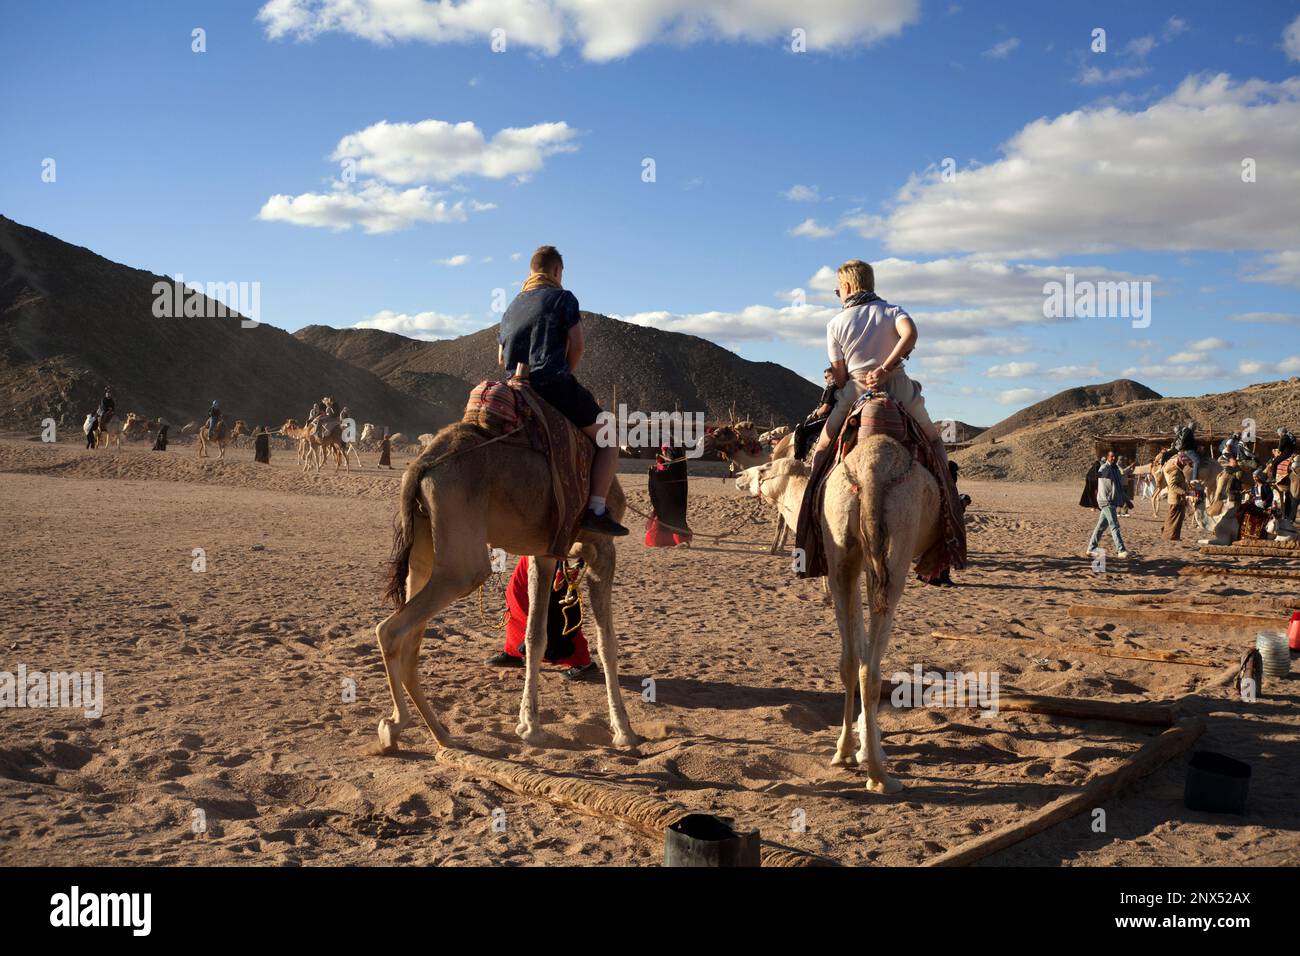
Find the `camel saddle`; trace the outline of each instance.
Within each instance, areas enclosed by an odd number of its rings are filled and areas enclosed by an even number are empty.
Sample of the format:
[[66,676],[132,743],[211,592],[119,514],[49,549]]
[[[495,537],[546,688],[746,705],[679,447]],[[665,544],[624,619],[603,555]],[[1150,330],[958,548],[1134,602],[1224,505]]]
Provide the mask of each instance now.
[[551,473],[550,545],[546,556],[565,558],[578,533],[589,495],[591,466],[595,450],[594,443],[553,406],[537,395],[525,378],[513,377],[506,382],[489,380],[479,383],[471,392],[462,420],[477,427],[494,439],[521,432],[528,445],[546,457]]
[[938,574],[946,568],[960,569],[966,567],[967,555],[963,504],[950,492],[951,476],[946,473],[920,426],[900,405],[885,394],[868,390],[856,401],[834,441],[834,453],[823,455],[814,465],[800,509],[794,545],[804,550],[805,566],[797,575],[806,578],[825,576],[828,572],[821,527],[825,481],[834,467],[865,439],[874,435],[886,435],[901,443],[917,461],[930,471],[939,485],[942,532],[938,541],[917,560],[917,571],[928,578]]

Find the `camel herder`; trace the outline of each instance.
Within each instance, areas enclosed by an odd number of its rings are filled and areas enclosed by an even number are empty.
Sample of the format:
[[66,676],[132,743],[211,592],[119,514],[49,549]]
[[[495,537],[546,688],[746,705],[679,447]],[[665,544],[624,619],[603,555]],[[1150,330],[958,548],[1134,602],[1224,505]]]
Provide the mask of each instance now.
[[381,442],[381,455],[378,463],[378,467],[386,467],[392,471],[391,458],[391,442],[389,430],[385,428]]
[[1185,452],[1180,452],[1168,460],[1162,468],[1166,483],[1166,493],[1169,510],[1164,523],[1162,535],[1164,540],[1176,541],[1181,539],[1181,532],[1186,510],[1186,496],[1190,491],[1183,468],[1191,464],[1191,457]]
[[529,383],[537,395],[557,409],[596,444],[591,470],[588,505],[581,520],[581,528],[602,535],[625,536],[630,532],[606,511],[606,499],[617,469],[618,445],[602,446],[598,441],[602,410],[590,392],[576,380],[573,374],[584,353],[585,340],[578,299],[562,286],[564,262],[555,246],[543,245],[536,250],[530,260],[530,276],[503,315],[498,336],[498,366],[512,370],[522,363],[529,367]]

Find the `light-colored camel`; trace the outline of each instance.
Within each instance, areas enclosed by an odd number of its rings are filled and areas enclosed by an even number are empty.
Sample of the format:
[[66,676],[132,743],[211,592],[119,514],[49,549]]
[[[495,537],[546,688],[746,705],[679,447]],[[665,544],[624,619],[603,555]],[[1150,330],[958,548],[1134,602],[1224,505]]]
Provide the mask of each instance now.
[[[391,751],[412,719],[406,700],[408,694],[440,747],[455,744],[436,716],[420,684],[418,655],[428,619],[480,586],[491,572],[489,547],[532,557],[529,568],[530,612],[526,629],[525,679],[516,732],[526,743],[542,743],[547,739],[538,715],[539,672],[546,645],[547,612],[557,560],[544,556],[551,533],[548,528],[550,469],[547,459],[524,443],[508,439],[487,444],[475,427],[458,422],[444,428],[403,473],[388,592],[399,608],[376,627],[394,705],[392,716],[381,719],[378,730],[382,751]],[[568,554],[586,562],[589,620],[593,622],[604,676],[613,744],[623,749],[639,742],[631,727],[618,684],[617,644],[611,606],[615,569],[615,547],[611,538],[583,532]],[[615,520],[621,519],[627,503],[617,480],[607,496],[607,507]]]
[[156,431],[159,426],[159,421],[146,419],[130,411],[121,425],[121,433],[124,440],[133,441],[146,439],[149,434]]
[[792,432],[792,427],[788,425],[782,425],[763,433],[758,436],[758,441],[761,445],[768,446],[774,445],[784,437]]
[[[821,527],[829,570],[828,579],[841,638],[840,674],[845,691],[842,728],[831,764],[837,766],[868,765],[867,788],[875,792],[893,793],[903,785],[888,775],[880,735],[877,712],[881,681],[881,664],[913,560],[931,546],[941,535],[940,488],[934,477],[900,443],[884,435],[875,435],[862,440],[827,476]],[[861,693],[860,746],[855,754],[852,749],[855,698]]]
[[96,429],[96,440],[95,449],[105,448],[111,443],[119,449],[121,448],[121,426],[111,421],[106,425]]
[[777,554],[784,550],[786,540],[791,529],[797,527],[798,517],[809,476],[808,465],[789,456],[743,470],[736,480],[736,486],[740,491],[762,498],[775,506],[777,510],[777,530],[769,553]]
[[236,420],[233,426],[228,426],[224,418],[217,421],[216,434],[211,434],[207,422],[203,424],[199,430],[197,448],[199,458],[207,458],[207,444],[214,443],[218,448],[218,460],[224,459],[225,446],[241,435],[249,434],[248,428],[244,420]]
[[[350,474],[349,446],[341,440],[341,429],[335,429],[323,439],[317,436],[313,427],[309,425],[299,426],[296,419],[287,419],[278,431],[297,442],[299,462],[304,472],[313,467],[318,474],[328,455],[332,455],[336,465],[335,472],[343,468]],[[356,455],[354,448],[351,454]],[[360,463],[358,456],[358,468]]]

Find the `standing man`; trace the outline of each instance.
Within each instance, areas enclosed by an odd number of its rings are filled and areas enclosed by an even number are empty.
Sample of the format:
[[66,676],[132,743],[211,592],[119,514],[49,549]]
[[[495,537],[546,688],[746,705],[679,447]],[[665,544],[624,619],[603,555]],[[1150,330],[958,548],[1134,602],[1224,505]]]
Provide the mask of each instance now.
[[1113,450],[1107,453],[1106,458],[1099,466],[1097,471],[1096,500],[1100,515],[1088,544],[1087,556],[1092,558],[1099,545],[1101,533],[1108,527],[1116,550],[1116,558],[1125,558],[1129,556],[1123,542],[1119,522],[1118,509],[1129,503],[1120,471],[1116,463],[1116,456]]
[[1183,468],[1191,463],[1191,459],[1186,452],[1180,452],[1165,463],[1163,470],[1166,482],[1166,492],[1169,509],[1163,528],[1162,536],[1165,540],[1176,541],[1181,539],[1181,531],[1186,511],[1186,496],[1190,491]]
[[269,438],[269,431],[268,426],[262,425],[255,439],[255,463],[269,464],[270,453]]
[[543,245],[536,250],[530,261],[530,274],[519,293],[503,315],[498,336],[498,365],[512,371],[521,363],[528,365],[530,387],[589,437],[596,446],[592,466],[589,503],[580,523],[583,529],[610,536],[625,536],[629,532],[606,511],[606,498],[617,468],[618,446],[602,447],[597,441],[601,408],[589,391],[578,382],[573,374],[583,355],[585,344],[578,299],[562,286],[564,262],[555,246]]
[[380,467],[386,467],[390,470],[394,470],[391,464],[391,442],[389,428],[385,427],[381,443],[381,453],[378,465]]

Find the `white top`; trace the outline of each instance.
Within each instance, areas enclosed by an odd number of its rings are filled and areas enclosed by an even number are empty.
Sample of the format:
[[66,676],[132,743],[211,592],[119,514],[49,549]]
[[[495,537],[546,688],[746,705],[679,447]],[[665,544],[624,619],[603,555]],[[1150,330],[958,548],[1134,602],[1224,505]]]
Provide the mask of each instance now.
[[895,325],[899,317],[909,315],[901,308],[878,298],[864,304],[845,308],[827,324],[827,349],[830,362],[844,361],[849,376],[884,363],[900,339]]

